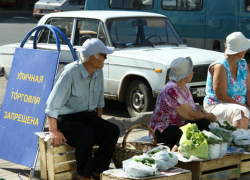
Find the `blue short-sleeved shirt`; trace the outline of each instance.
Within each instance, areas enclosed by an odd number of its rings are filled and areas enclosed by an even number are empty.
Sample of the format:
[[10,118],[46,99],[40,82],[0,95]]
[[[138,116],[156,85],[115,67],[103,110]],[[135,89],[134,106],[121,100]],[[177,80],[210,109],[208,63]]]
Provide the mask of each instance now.
[[89,111],[87,112],[93,111],[97,108],[103,108],[104,106],[103,78],[103,72],[101,68],[97,70],[90,76],[80,60],[78,60],[67,65],[59,72],[55,79],[55,83],[53,89],[48,98],[46,105],[45,113],[49,116],[55,118],[59,115],[70,114],[78,112]]
[[239,103],[244,104],[246,103],[246,95],[247,89],[246,85],[247,71],[247,67],[246,60],[244,59],[240,60],[237,62],[238,66],[237,73],[237,79],[233,79],[232,75],[231,77],[230,67],[226,58],[224,57],[214,62],[210,65],[208,69],[208,73],[206,85],[206,95],[204,101],[205,103],[210,104],[216,104],[221,103],[217,98],[214,92],[213,87],[213,76],[210,72],[209,70],[213,65],[218,64],[222,64],[225,68],[227,75],[227,95]]

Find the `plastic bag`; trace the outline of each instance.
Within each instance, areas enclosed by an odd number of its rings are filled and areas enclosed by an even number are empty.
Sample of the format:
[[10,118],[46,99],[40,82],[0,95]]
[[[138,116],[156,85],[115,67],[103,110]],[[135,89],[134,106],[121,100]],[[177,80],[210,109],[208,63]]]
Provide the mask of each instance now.
[[203,130],[204,133],[207,137],[208,138],[207,141],[208,144],[213,144],[213,145],[217,144],[221,144],[223,141],[223,139],[220,135],[220,137],[216,135],[211,132],[209,132],[205,130]]
[[234,142],[235,146],[240,147],[248,148],[250,145],[250,136],[249,131],[248,131],[244,129],[238,129],[237,131],[233,132],[233,135],[232,135],[234,139]]
[[159,171],[164,171],[168,170],[168,169],[173,167],[178,163],[178,159],[176,155],[172,153],[171,153],[163,150],[153,155],[152,158],[155,159],[156,164],[156,168],[157,167]]
[[179,149],[182,155],[187,158],[190,158],[191,154],[192,155],[200,159],[208,159],[208,145],[206,140],[205,139],[198,145],[194,147],[194,145],[191,141],[187,139],[186,132],[189,127],[191,128],[191,127],[195,125],[196,127],[196,124],[194,124],[188,123],[188,124],[180,128],[183,132],[183,134],[180,140],[180,145]]
[[221,155],[221,144],[214,144],[216,145],[209,144],[208,147],[209,151],[208,155],[209,153],[209,159],[216,159],[220,157]]
[[227,152],[228,147],[228,143],[227,142],[223,142],[221,145],[220,156],[224,156]]
[[211,132],[209,132],[205,130],[203,130],[204,134],[206,135],[208,139],[207,140],[209,152],[208,155],[209,155],[209,159],[215,159],[220,157],[221,155],[221,144],[223,139],[222,138],[215,135]]
[[[210,131],[211,129],[211,132],[217,135],[217,134],[221,136],[223,138],[223,142],[229,142],[229,144],[232,140],[232,135],[233,131],[232,130],[228,130],[218,127],[213,126],[214,123],[213,123],[209,125]],[[215,124],[217,124],[216,122]]]
[[148,155],[153,153],[154,154],[153,152],[158,151],[162,151],[163,150],[167,152],[170,152],[170,148],[167,146],[159,145],[161,146],[158,146],[146,152],[147,156]]
[[[130,159],[123,161],[123,169],[127,176],[130,177],[134,177],[138,178],[143,177],[156,175],[158,171],[156,167],[156,164],[152,164],[152,167],[136,162]],[[140,156],[134,156],[131,158],[149,158],[149,156],[145,154],[144,154]]]

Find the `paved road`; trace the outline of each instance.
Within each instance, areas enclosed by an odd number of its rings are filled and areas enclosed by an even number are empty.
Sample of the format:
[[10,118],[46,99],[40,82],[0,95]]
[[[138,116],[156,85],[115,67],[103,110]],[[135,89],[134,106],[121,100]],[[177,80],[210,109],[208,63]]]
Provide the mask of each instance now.
[[0,17],[0,46],[12,43],[20,43],[28,32],[34,27],[36,26],[37,22],[38,21],[31,16],[33,15],[5,15],[1,14]]

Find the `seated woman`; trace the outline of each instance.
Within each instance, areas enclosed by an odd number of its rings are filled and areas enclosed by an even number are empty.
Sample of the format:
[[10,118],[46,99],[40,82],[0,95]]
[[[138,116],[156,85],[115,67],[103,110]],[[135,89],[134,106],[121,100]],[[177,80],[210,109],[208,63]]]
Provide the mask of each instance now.
[[177,151],[179,141],[182,135],[182,131],[178,128],[190,122],[191,123],[196,123],[200,130],[209,130],[208,125],[216,120],[216,117],[212,113],[208,113],[202,109],[196,112],[196,108],[191,92],[185,84],[191,82],[193,75],[193,64],[191,58],[189,57],[184,58],[180,57],[172,61],[170,67],[171,68],[170,75],[170,80],[162,90],[159,95],[157,99],[154,111],[151,119],[150,126],[154,131],[157,139],[157,143],[165,143],[171,145],[176,145],[171,151]]
[[225,46],[225,56],[216,61],[209,66],[206,87],[206,95],[204,101],[204,106],[205,110],[212,113],[219,119],[228,121],[232,123],[232,125],[238,128],[247,129],[249,124],[250,94],[250,86],[249,69],[245,59],[243,59],[247,51],[250,47],[250,40],[245,38],[245,36],[240,32],[235,32],[227,36]]

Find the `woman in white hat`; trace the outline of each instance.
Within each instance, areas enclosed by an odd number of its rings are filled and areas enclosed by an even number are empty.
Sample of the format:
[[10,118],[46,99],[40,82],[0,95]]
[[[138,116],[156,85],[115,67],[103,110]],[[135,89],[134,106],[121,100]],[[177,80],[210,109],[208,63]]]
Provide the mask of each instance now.
[[206,95],[204,101],[204,106],[205,110],[212,113],[216,115],[219,120],[225,120],[231,122],[233,126],[243,129],[248,129],[249,120],[250,98],[250,84],[249,69],[245,59],[243,59],[247,51],[250,47],[250,40],[245,38],[245,36],[240,32],[234,32],[227,36],[225,44],[225,56],[216,61],[209,66],[206,87]]
[[150,126],[154,131],[157,139],[157,143],[165,143],[169,145],[177,145],[171,150],[176,152],[178,145],[179,141],[182,135],[182,131],[178,128],[190,122],[196,124],[200,130],[209,130],[208,125],[216,120],[216,118],[213,114],[209,113],[202,109],[196,112],[196,107],[194,103],[192,95],[186,84],[192,80],[193,74],[193,65],[192,61],[190,57],[185,58],[181,57],[172,61],[170,67],[171,68],[170,75],[170,80],[162,90],[159,95],[157,99],[154,111],[151,119]]

